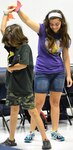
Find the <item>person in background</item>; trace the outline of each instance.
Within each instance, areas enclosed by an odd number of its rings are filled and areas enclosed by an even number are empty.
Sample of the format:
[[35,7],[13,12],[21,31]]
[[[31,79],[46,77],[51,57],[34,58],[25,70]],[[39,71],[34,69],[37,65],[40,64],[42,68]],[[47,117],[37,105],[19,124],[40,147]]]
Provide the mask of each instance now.
[[[51,119],[52,124],[51,135],[52,139],[60,141],[64,141],[65,139],[58,131],[59,118],[60,114],[60,106],[59,108],[61,96],[64,88],[65,78],[66,78],[67,83],[67,87],[70,87],[72,84],[72,82],[70,70],[70,64],[69,49],[71,42],[71,41],[70,37],[68,33],[66,20],[64,14],[59,10],[53,10],[49,12],[48,13],[45,17],[45,18],[42,24],[41,22],[40,24],[35,22],[26,15],[21,9],[21,4],[20,7],[17,8],[16,6],[9,6],[12,8],[10,9],[15,8],[15,10],[13,11],[17,12],[17,13],[22,21],[30,28],[37,33],[39,38],[38,41],[38,54],[36,60],[35,71],[34,84],[35,100],[37,109],[40,114],[40,112],[44,104],[46,97],[46,96],[49,92],[50,96],[50,101],[51,111],[50,109]],[[29,142],[33,140],[34,131],[36,127],[36,123],[31,116],[30,134],[26,136],[25,141],[25,142]]]
[[20,25],[16,24],[8,25],[7,27],[8,16],[11,11],[11,9],[7,9],[4,13],[1,26],[1,31],[3,35],[2,42],[3,44],[4,42],[4,47],[8,52],[8,63],[6,79],[7,94],[6,97],[6,105],[11,107],[10,118],[10,131],[9,138],[8,138],[2,143],[1,144],[9,146],[16,146],[17,144],[15,140],[15,134],[17,122],[19,110],[20,106],[24,108],[24,109],[28,109],[29,112],[33,119],[36,123],[39,130],[41,134],[43,143],[42,148],[43,149],[51,149],[51,144],[46,135],[44,126],[39,114],[37,110],[34,102],[33,87],[33,62],[32,51],[29,45],[28,44],[28,39],[23,33],[22,29]]

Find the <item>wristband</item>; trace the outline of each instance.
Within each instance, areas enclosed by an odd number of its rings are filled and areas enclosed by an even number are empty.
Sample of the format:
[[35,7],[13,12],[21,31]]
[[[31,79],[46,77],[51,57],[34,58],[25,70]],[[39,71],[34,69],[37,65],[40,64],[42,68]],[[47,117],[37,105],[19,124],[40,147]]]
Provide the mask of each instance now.
[[5,16],[8,16],[8,12],[4,11],[3,12]]
[[17,12],[18,14],[20,12],[20,8]]

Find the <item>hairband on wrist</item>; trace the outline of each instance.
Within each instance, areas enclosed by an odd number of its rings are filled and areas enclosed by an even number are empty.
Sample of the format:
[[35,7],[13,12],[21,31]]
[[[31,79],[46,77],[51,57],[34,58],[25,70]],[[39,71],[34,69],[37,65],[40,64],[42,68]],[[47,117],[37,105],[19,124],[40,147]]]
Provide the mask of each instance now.
[[4,11],[3,12],[5,16],[8,16],[8,12]]

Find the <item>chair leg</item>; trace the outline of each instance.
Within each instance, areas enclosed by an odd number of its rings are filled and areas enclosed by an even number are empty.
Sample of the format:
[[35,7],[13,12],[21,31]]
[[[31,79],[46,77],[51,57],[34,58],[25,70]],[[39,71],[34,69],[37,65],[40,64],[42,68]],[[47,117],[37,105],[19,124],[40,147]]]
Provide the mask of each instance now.
[[71,104],[70,99],[65,88],[64,89],[66,96],[68,102],[71,112],[71,113],[73,117],[73,112]]
[[66,115],[68,120],[70,124],[71,126],[72,124],[71,119],[69,117],[66,111]]
[[6,121],[4,116],[1,110],[0,111],[3,119],[3,123],[6,125],[8,132],[10,131]]

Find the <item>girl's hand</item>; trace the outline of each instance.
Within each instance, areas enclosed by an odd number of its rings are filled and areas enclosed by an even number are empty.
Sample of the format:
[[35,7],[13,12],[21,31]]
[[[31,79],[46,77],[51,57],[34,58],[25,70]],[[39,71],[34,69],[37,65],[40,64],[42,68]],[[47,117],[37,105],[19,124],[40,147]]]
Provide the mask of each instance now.
[[12,11],[18,12],[22,6],[21,2],[17,0],[17,5],[15,6],[16,5],[12,5],[8,7],[8,11],[11,11],[8,13],[14,12]]
[[8,67],[7,69],[11,74],[13,71],[11,67]]
[[73,83],[72,79],[70,78],[72,77],[67,77],[67,87],[71,87]]
[[8,14],[13,12],[15,10],[16,6],[8,6],[8,9],[6,10]]
[[7,16],[7,21],[9,21],[9,19],[14,19],[12,12],[15,10],[15,7],[9,6],[7,10],[5,11],[4,12],[4,16]]

